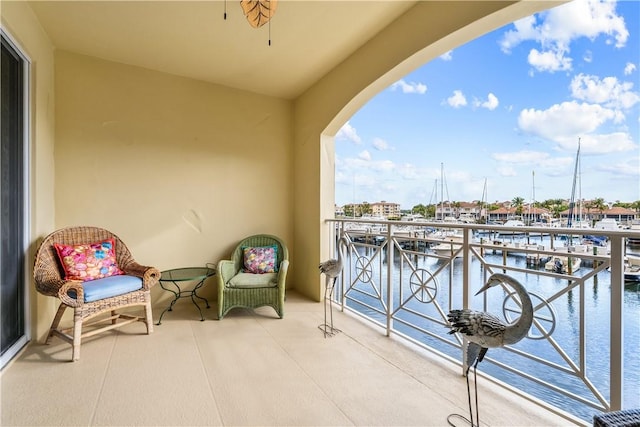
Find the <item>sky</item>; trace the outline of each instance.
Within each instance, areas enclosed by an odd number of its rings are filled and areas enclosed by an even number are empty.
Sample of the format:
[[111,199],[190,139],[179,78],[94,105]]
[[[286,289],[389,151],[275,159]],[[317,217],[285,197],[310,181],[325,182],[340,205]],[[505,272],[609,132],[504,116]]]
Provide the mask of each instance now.
[[[387,201],[400,204],[402,209],[443,201],[509,201],[519,196],[526,202],[571,198],[575,176],[574,199],[632,202],[640,200],[640,1],[576,0],[507,25],[442,55],[402,78],[375,96],[346,122],[335,137],[335,203],[340,206],[351,203]],[[579,168],[575,164],[580,141]]]

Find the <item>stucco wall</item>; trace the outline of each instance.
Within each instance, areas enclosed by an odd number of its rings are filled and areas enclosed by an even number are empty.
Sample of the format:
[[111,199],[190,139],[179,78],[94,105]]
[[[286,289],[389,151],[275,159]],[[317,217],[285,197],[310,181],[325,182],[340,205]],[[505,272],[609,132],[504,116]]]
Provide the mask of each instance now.
[[[125,241],[139,261],[164,269],[213,262],[227,255],[238,239],[252,233],[273,233],[283,237],[292,251],[288,285],[318,301],[322,295],[322,282],[316,263],[330,256],[327,227],[323,221],[333,215],[334,134],[351,115],[379,91],[412,70],[443,53],[508,22],[560,3],[543,1],[511,2],[420,2],[329,73],[293,102],[276,99],[63,51],[55,53],[55,88],[53,47],[25,2],[3,1],[2,23],[21,44],[33,61],[33,127],[31,161],[32,252],[39,237],[59,227],[81,223],[109,228]],[[32,330],[40,338],[53,317],[56,299],[37,296],[31,286]],[[153,295],[155,303],[167,298],[158,286]],[[205,289],[205,295],[213,296],[212,282]]]
[[[55,153],[56,227],[75,225],[94,225],[110,229],[125,241],[138,262],[164,269],[203,265],[227,257],[240,239],[250,234],[265,233],[279,235],[293,250],[291,207],[292,194],[291,107],[288,102],[149,70],[62,51],[56,53],[56,149]],[[167,298],[166,292],[156,286],[151,293],[155,304]],[[203,289],[203,296],[214,296],[214,280],[210,279]]]
[[[53,229],[55,223],[54,204],[54,140],[55,118],[54,73],[54,49],[48,37],[44,32],[26,2],[3,1],[0,7],[2,27],[24,52],[30,61],[30,118],[31,126],[29,154],[30,158],[30,170],[29,201],[31,209],[30,228],[30,239],[31,243],[27,257],[27,276],[31,279],[33,260],[37,246],[41,239]],[[53,318],[58,302],[54,299],[37,294],[29,278],[28,294],[31,312],[30,329],[32,339],[41,338],[47,331]]]

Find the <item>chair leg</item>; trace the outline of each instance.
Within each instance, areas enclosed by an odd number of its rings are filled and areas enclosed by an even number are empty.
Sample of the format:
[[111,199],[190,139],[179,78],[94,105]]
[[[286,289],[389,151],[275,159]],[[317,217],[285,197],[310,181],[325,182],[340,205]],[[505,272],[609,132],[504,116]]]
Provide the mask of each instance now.
[[66,310],[67,306],[63,303],[61,303],[58,309],[51,326],[48,334],[45,341],[45,344],[48,344],[55,331],[58,327],[65,310]]
[[72,348],[72,361],[76,361],[80,359],[80,350],[82,334],[82,316],[76,309],[74,312],[73,341]]
[[224,299],[222,295],[223,292],[224,291],[219,289],[218,306],[218,320],[222,320],[223,316],[224,308]]
[[114,316],[117,316],[117,312],[115,310],[111,310],[111,314],[112,318],[111,322],[112,324],[116,324],[117,320],[118,319]]
[[145,322],[147,329],[147,334],[151,334],[153,331],[153,317],[151,304],[150,297],[149,299],[145,305]]

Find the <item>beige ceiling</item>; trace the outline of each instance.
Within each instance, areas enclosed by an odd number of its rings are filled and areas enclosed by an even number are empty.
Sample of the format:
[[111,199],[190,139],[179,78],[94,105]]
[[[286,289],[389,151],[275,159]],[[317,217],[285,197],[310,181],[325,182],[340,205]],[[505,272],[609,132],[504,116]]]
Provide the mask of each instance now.
[[[270,24],[256,30],[248,24],[238,0],[218,1],[31,1],[32,8],[57,49],[65,50],[241,89],[257,93],[289,99],[293,99],[399,16],[412,7],[416,1],[381,0],[377,1],[313,1],[281,0]],[[224,20],[225,7],[228,16]]]

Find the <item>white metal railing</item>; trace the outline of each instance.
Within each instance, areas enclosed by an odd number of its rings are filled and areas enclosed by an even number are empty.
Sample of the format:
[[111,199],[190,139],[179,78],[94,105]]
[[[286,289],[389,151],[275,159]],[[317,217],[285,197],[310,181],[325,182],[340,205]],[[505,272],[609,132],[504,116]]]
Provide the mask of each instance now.
[[[388,336],[393,333],[444,357],[464,365],[462,337],[448,334],[446,313],[453,308],[472,308],[492,312],[510,322],[519,316],[519,299],[507,288],[501,298],[496,291],[483,296],[472,296],[492,273],[501,272],[511,275],[526,287],[533,300],[534,322],[527,338],[516,345],[489,351],[480,369],[499,383],[516,391],[526,390],[553,408],[558,407],[582,419],[591,420],[594,411],[609,411],[622,409],[624,405],[623,391],[627,388],[640,397],[640,379],[624,369],[624,262],[627,237],[640,238],[640,233],[628,230],[614,231],[537,227],[512,227],[465,224],[331,219],[331,243],[344,235],[349,243],[342,277],[334,292],[334,298],[343,310],[349,310],[382,327]],[[587,234],[607,238],[607,247],[582,244],[582,236]],[[625,387],[623,378],[635,382]],[[551,266],[540,264],[545,261],[552,262]],[[639,328],[639,323],[628,327]],[[594,310],[598,298],[602,299]]]

